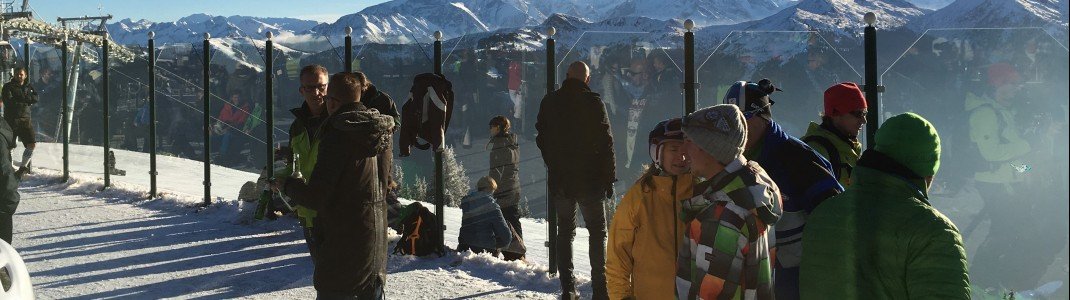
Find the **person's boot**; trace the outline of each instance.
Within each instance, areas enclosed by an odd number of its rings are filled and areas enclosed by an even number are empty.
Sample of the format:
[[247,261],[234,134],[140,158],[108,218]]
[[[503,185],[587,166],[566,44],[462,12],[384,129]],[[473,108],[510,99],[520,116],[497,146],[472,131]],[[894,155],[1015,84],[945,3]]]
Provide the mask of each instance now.
[[580,298],[578,293],[573,287],[572,289],[567,291],[563,290],[562,294],[560,298],[562,300],[579,300]]
[[25,174],[30,173],[30,169],[25,167],[21,167],[15,172],[15,176],[17,180],[21,181],[23,178]]

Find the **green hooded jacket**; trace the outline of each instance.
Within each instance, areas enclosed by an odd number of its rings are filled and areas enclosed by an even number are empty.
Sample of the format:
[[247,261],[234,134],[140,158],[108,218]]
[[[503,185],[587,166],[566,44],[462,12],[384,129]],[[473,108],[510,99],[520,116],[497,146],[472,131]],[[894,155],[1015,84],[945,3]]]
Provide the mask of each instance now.
[[800,272],[801,299],[970,299],[970,292],[966,253],[957,227],[946,217],[929,204],[924,181],[920,178],[901,175],[906,168],[877,151],[866,151],[853,173],[853,183],[844,193],[828,199],[814,210],[807,222],[804,238],[805,243]]
[[1027,165],[1022,160],[1032,149],[1029,143],[1020,136],[1015,120],[1015,111],[998,103],[990,98],[968,93],[966,100],[966,109],[969,113],[970,140],[977,146],[981,156],[990,166],[983,168],[975,174],[975,180],[988,183],[1011,183],[1020,182],[1024,180],[1020,173],[1016,171],[1015,166]]
[[[318,154],[319,138],[318,134],[322,123],[325,119],[326,112],[323,113],[324,116],[313,116],[306,103],[301,105],[303,106],[291,110],[295,118],[289,129],[291,151],[295,154],[299,156],[298,163],[300,171],[306,181],[311,180],[312,172],[315,166]],[[306,227],[312,227],[317,212],[299,204],[296,208],[296,213]],[[285,175],[291,174],[293,170],[293,165],[292,163],[287,166]]]

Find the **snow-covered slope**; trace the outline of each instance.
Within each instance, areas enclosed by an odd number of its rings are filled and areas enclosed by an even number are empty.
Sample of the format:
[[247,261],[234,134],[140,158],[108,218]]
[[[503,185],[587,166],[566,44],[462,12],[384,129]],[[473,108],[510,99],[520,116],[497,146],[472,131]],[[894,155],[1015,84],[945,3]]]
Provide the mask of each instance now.
[[144,45],[147,41],[147,33],[151,31],[155,32],[157,44],[176,43],[187,43],[202,41],[205,31],[215,37],[250,37],[258,39],[262,39],[266,31],[271,31],[276,34],[287,33],[300,33],[305,32],[319,24],[318,22],[291,18],[268,18],[241,16],[214,16],[203,14],[194,14],[180,19],[174,22],[152,22],[144,19],[136,21],[129,19],[123,19],[118,22],[106,25],[109,32],[116,41],[123,44],[135,44]]
[[312,29],[315,33],[331,36],[344,36],[344,30],[348,25],[354,29],[354,36],[360,37],[362,41],[376,43],[397,43],[428,42],[434,31],[442,31],[445,36],[453,37],[475,32],[484,32],[490,29],[462,2],[451,3],[432,0],[408,0],[404,1],[393,1],[369,7],[358,13],[343,16],[333,23],[320,25]]
[[670,1],[655,1],[629,0],[619,4],[608,12],[604,18],[638,16],[661,20],[678,19],[693,19],[699,26],[733,24],[764,18],[777,12],[784,8],[775,1],[771,0],[692,0]]
[[955,1],[953,0],[906,0],[921,8],[936,10],[944,7]]
[[1049,0],[958,0],[943,8],[925,16],[909,26],[916,30],[922,30],[930,28],[964,28],[983,27],[987,28],[1006,27],[1040,27],[1048,29],[1061,28],[1064,33],[1067,26],[1067,1]]
[[865,1],[843,0],[803,0],[793,7],[787,8],[769,17],[739,25],[744,30],[804,31],[809,30],[831,33],[838,36],[861,36],[863,25],[863,16],[869,12],[874,12],[877,17],[877,25],[883,30],[891,30],[899,28],[925,14],[928,11],[903,0],[879,0]]
[[[14,244],[28,265],[38,298],[185,298],[312,299],[315,293],[311,285],[312,264],[296,221],[288,217],[273,221],[250,221],[247,214],[255,204],[234,200],[240,185],[257,175],[213,166],[213,194],[221,198],[205,210],[191,207],[201,201],[201,162],[160,156],[160,183],[162,194],[159,199],[146,200],[148,154],[115,149],[119,168],[127,171],[128,176],[112,176],[112,188],[100,192],[101,147],[72,145],[72,181],[60,184],[60,144],[38,143],[34,163],[36,170],[21,185],[22,201],[16,216]],[[386,295],[392,299],[490,298],[495,299],[552,299],[559,290],[558,278],[547,276],[546,225],[542,220],[522,219],[528,262],[507,262],[485,255],[452,252],[441,258],[389,256]],[[590,295],[589,265],[585,247],[579,246],[574,256],[580,292]],[[461,221],[461,211],[455,208],[445,208],[446,244],[455,248]],[[582,229],[577,231],[576,245],[586,245],[588,234]],[[400,237],[392,233],[391,240],[395,241]]]

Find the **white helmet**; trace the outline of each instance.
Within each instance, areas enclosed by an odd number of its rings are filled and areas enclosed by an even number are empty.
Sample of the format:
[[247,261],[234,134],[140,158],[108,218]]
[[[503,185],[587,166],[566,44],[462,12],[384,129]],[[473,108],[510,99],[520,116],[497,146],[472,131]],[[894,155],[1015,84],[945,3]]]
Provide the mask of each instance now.
[[5,282],[3,287],[0,291],[0,300],[16,299],[33,300],[34,296],[29,274],[25,264],[20,256],[11,245],[9,245],[6,241],[0,240],[0,272],[6,272],[11,282]]

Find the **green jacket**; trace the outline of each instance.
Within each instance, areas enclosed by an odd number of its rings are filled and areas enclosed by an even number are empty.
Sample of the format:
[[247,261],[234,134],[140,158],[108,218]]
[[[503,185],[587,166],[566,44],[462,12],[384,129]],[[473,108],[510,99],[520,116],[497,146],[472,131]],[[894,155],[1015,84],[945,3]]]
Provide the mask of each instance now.
[[[300,171],[306,181],[311,180],[312,172],[315,166],[318,154],[319,138],[318,134],[321,126],[326,116],[313,116],[308,108],[307,104],[302,104],[302,106],[291,110],[295,117],[294,121],[289,128],[291,151],[299,156],[298,162]],[[316,217],[316,211],[310,209],[301,205],[297,205],[296,210],[298,217],[302,219],[304,226],[311,228],[313,224],[312,220]],[[285,175],[289,175],[294,171],[292,162],[287,166]]]
[[1021,174],[1015,170],[1015,165],[1020,166],[1027,164],[1022,161],[1032,150],[1030,144],[1020,136],[1015,120],[1015,111],[1011,108],[1006,107],[987,97],[983,97],[968,93],[965,107],[969,114],[970,140],[976,145],[982,158],[990,165],[982,169],[975,174],[975,180],[990,183],[1011,183],[1024,181]]
[[815,209],[808,220],[803,239],[805,243],[800,272],[801,299],[970,299],[970,290],[965,249],[957,228],[952,222],[928,203],[928,198],[922,178],[906,179],[909,171],[883,154],[872,150],[864,153],[853,173],[853,185],[840,195],[828,199]]
[[253,109],[250,113],[243,125],[243,132],[249,133],[257,127],[265,123],[263,117],[264,109],[259,103],[255,103]]
[[[851,185],[851,174],[862,151],[861,144],[856,140],[850,141],[831,131],[821,124],[811,122],[809,127],[802,140],[808,144],[813,150],[823,157],[829,160],[833,168],[834,174],[841,185],[846,188]],[[830,158],[830,153],[836,154]],[[833,149],[828,149],[830,145]]]

